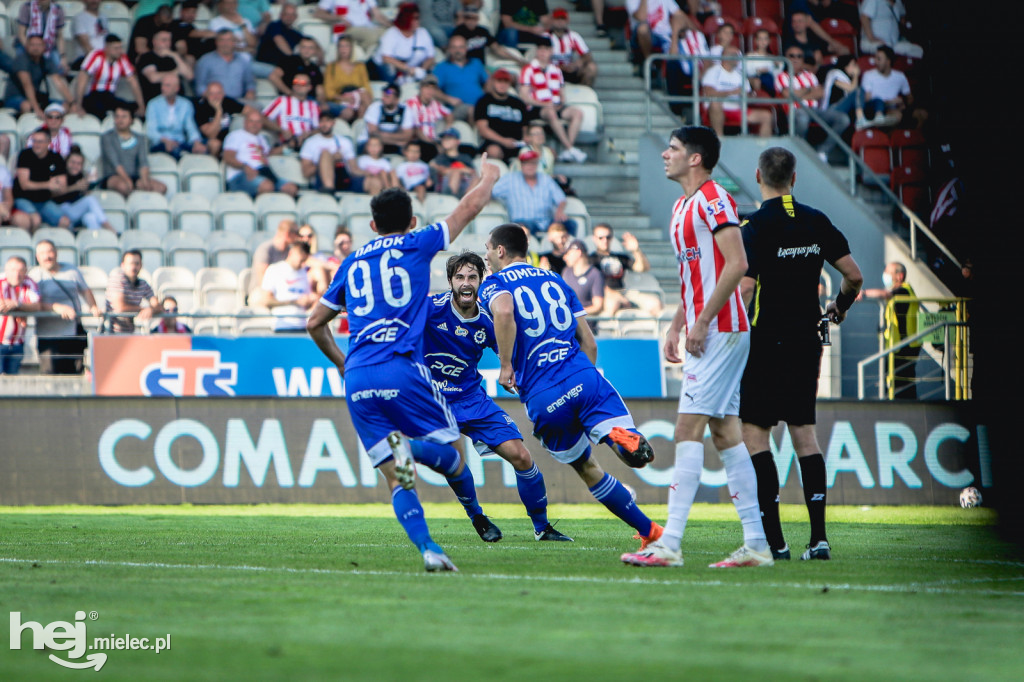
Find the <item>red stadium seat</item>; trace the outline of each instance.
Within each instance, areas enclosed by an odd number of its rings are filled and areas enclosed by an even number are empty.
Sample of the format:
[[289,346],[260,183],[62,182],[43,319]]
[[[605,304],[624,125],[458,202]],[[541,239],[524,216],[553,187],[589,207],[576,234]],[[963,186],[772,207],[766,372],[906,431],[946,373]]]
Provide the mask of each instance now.
[[903,129],[897,129],[891,133],[891,146],[893,150],[894,166],[912,166],[926,169],[930,165],[929,150],[923,134],[919,130]]
[[820,24],[827,34],[835,40],[849,49],[851,54],[858,55],[858,43],[856,30],[847,22],[841,19],[829,18],[820,22]]
[[917,215],[925,215],[930,205],[930,190],[926,181],[926,174],[923,168],[911,166],[899,166],[892,169],[890,180],[890,187],[897,195],[902,203],[912,210]]
[[772,35],[772,42],[771,47],[777,54],[781,54],[782,48],[780,31],[778,26],[772,19],[757,17],[749,17],[744,22],[742,28],[742,33],[745,38],[745,49],[748,51],[754,49],[753,37],[756,32],[763,29],[769,31]]
[[782,26],[785,14],[783,0],[751,0],[751,11],[749,16],[755,16],[773,20],[777,25]]
[[745,0],[719,0],[719,5],[721,10],[721,14],[728,17],[747,17],[748,15]]
[[727,23],[731,25],[735,32],[734,46],[740,47],[739,38],[741,34],[741,22],[731,17],[725,16],[710,16],[704,22],[702,29],[707,39],[709,46],[713,46],[715,33],[720,26]]
[[879,175],[888,176],[892,168],[889,136],[884,132],[874,129],[868,129],[855,132],[851,144],[852,149],[873,172]]
[[863,55],[858,58],[858,65],[862,73],[875,68],[875,61],[873,53],[872,55]]

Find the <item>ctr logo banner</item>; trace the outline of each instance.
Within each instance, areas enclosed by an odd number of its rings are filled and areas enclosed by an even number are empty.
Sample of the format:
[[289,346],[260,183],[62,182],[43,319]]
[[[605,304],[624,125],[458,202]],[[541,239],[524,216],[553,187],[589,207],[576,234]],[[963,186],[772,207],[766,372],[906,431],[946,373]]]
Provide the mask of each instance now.
[[[95,336],[92,341],[94,391],[96,396],[213,397],[243,396],[290,397],[344,397],[344,381],[337,369],[327,361],[311,339],[301,336],[231,338],[176,335],[152,335],[148,336]],[[598,367],[624,398],[657,398],[665,395],[658,341],[646,339],[611,339],[598,341]],[[499,361],[493,353],[486,350],[479,367],[487,393],[493,397],[513,397],[498,385]],[[347,337],[335,337],[343,352],[347,352]]]

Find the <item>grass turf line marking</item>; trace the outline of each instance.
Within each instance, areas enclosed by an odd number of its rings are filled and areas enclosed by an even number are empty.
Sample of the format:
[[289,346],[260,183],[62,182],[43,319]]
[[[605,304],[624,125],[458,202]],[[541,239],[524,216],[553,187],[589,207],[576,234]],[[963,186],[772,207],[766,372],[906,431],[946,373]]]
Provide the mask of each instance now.
[[[1024,591],[978,590],[959,590],[946,588],[932,587],[925,583],[872,585],[793,582],[789,583],[747,583],[712,580],[686,580],[643,579],[638,576],[623,579],[580,576],[531,576],[489,573],[478,574],[460,573],[461,577],[486,580],[584,583],[603,584],[714,587],[734,587],[741,588],[764,587],[803,590],[830,590],[899,593],[912,593],[923,592],[931,594],[966,595],[988,595],[1024,597]],[[176,564],[157,562],[124,562],[104,560],[69,561],[65,560],[34,560],[0,556],[0,563],[31,563],[72,566],[76,565],[133,568],[179,570],[201,570],[304,574],[314,575],[394,577],[423,575],[420,571],[339,570],[333,569],[235,565]],[[942,581],[947,584],[974,582],[973,581]]]

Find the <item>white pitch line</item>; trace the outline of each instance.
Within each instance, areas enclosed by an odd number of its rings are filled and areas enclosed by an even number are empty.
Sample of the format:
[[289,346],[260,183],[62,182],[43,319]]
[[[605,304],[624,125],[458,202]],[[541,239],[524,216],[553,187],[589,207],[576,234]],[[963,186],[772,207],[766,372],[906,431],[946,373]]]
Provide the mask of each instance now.
[[[978,590],[962,590],[934,587],[921,583],[867,585],[844,583],[839,584],[796,582],[749,583],[714,580],[682,580],[644,579],[638,576],[630,578],[602,578],[587,576],[536,576],[489,573],[476,574],[460,573],[463,578],[502,581],[527,581],[602,584],[748,588],[765,587],[800,590],[834,590],[854,592],[917,593],[960,595],[995,595],[1024,597],[1024,591]],[[350,570],[239,565],[175,564],[156,562],[124,562],[104,560],[85,560],[79,561],[22,559],[10,557],[0,557],[0,563],[30,563],[72,566],[76,565],[150,569],[231,571],[344,576],[379,576],[388,577],[421,575],[417,572],[354,569]],[[968,581],[944,581],[950,584]]]

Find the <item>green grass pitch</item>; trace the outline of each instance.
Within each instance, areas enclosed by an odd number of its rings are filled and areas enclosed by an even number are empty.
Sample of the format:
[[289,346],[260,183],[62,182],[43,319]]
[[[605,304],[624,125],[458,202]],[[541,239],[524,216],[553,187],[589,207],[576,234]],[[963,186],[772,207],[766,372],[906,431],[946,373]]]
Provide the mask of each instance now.
[[[706,568],[741,544],[740,526],[730,505],[696,505],[684,542],[685,568],[643,569],[621,565],[618,554],[637,548],[627,528],[598,505],[552,506],[549,516],[577,542],[540,545],[519,506],[491,504],[487,510],[506,533],[498,545],[482,544],[457,504],[427,504],[425,509],[433,534],[460,568],[460,573],[429,575],[386,506],[132,507],[0,508],[0,618],[20,611],[20,622],[74,621],[76,611],[85,611],[87,637],[172,637],[165,652],[109,650],[101,671],[64,669],[49,659],[49,653],[68,659],[68,651],[32,650],[32,631],[24,631],[20,650],[9,649],[9,626],[0,650],[0,680],[522,680],[1018,680],[1024,677],[1024,556],[996,538],[990,510],[830,507],[833,562],[795,561],[807,539],[806,513],[801,507],[783,506],[783,520],[795,557],[772,568],[720,570]],[[665,507],[649,507],[652,518],[664,519]]]

